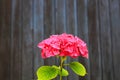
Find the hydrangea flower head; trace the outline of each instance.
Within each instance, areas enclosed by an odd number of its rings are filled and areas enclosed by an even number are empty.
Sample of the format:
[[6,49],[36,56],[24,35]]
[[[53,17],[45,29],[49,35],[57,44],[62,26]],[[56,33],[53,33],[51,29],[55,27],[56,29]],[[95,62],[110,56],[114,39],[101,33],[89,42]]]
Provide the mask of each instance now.
[[38,46],[38,47],[42,49],[42,54],[41,52],[42,58],[48,58],[54,56],[69,56],[73,58],[75,58],[79,56],[81,56],[87,58],[88,58],[88,50],[85,42],[76,36],[74,36],[70,34],[62,33],[64,34],[57,35],[53,35],[39,43]]

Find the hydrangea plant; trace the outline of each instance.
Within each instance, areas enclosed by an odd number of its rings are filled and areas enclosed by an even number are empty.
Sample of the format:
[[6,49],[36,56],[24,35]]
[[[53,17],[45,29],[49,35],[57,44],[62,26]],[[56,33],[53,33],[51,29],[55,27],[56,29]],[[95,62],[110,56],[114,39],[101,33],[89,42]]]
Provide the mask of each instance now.
[[68,34],[65,33],[58,35],[53,35],[39,43],[38,46],[40,49],[41,47],[41,55],[43,59],[49,58],[51,57],[55,57],[60,60],[60,65],[58,66],[54,65],[50,66],[42,66],[38,68],[37,73],[38,80],[50,80],[56,78],[58,76],[60,76],[60,80],[62,80],[63,75],[64,76],[68,76],[69,74],[69,72],[63,67],[65,66],[69,66],[73,72],[74,72],[78,75],[81,76],[85,76],[86,74],[86,68],[80,63],[76,61],[67,63],[67,64],[64,63],[67,58],[67,57],[76,58],[80,56],[86,58],[88,58],[88,50],[85,42],[81,39],[76,36],[71,35],[73,34]]

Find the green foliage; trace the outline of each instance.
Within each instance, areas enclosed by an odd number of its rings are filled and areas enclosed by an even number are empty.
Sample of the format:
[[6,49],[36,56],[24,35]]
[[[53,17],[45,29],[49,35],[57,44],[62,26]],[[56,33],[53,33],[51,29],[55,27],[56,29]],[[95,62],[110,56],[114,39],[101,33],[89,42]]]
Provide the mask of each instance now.
[[[67,70],[63,68],[62,69],[62,76],[68,76],[69,74]],[[59,73],[58,73],[60,76],[60,67],[53,65],[53,67],[59,70]]]
[[81,76],[85,76],[86,74],[86,69],[85,68],[81,63],[77,62],[72,62],[70,63],[70,67],[77,75]]
[[58,74],[59,70],[53,67],[49,66],[44,66],[40,67],[37,71],[37,74],[38,80],[50,80],[55,78]]
[[[60,75],[60,68],[60,67],[54,65],[52,66],[44,66],[40,67],[37,71],[37,74],[38,80],[49,80],[53,79],[57,77],[57,75]],[[86,69],[85,68],[81,63],[77,62],[71,62],[69,65],[70,67],[73,71],[74,72],[78,75],[81,76],[85,76],[86,74]],[[63,68],[62,69],[62,74],[61,75],[63,76],[68,76],[69,74],[67,70]]]

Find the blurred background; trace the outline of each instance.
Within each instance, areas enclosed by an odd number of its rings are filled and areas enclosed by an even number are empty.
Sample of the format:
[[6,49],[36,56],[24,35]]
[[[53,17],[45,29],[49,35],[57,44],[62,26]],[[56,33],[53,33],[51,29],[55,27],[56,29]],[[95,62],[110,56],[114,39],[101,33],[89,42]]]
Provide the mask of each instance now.
[[[75,35],[79,37],[87,43],[89,51],[89,58],[88,60],[80,57],[78,59],[74,59],[68,58],[67,62],[73,61],[76,60],[84,64],[87,69],[88,74],[84,77],[79,77],[76,75],[68,68],[70,75],[66,78],[63,79],[66,80],[120,80],[120,25],[120,0],[0,0],[0,80],[36,80],[36,72],[37,68],[43,65],[59,64],[58,63],[58,61],[54,58],[47,59],[43,60],[40,55],[40,51],[37,47],[37,44],[44,39],[48,38],[50,35],[55,34],[60,34],[65,32],[68,33]],[[57,77],[55,80],[59,80]]]

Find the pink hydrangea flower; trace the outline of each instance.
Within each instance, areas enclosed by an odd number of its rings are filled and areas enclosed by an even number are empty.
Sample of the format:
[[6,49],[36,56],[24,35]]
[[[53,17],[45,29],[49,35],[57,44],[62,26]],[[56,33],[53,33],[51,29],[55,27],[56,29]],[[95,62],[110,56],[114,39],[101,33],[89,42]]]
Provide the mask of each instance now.
[[42,49],[42,58],[48,58],[54,56],[58,56],[56,55],[61,56],[69,56],[73,58],[75,58],[79,56],[81,56],[87,58],[88,58],[88,50],[86,44],[86,43],[76,36],[74,37],[73,35],[64,33],[59,35],[54,35],[50,36],[50,38],[44,40],[38,44],[38,47]]

